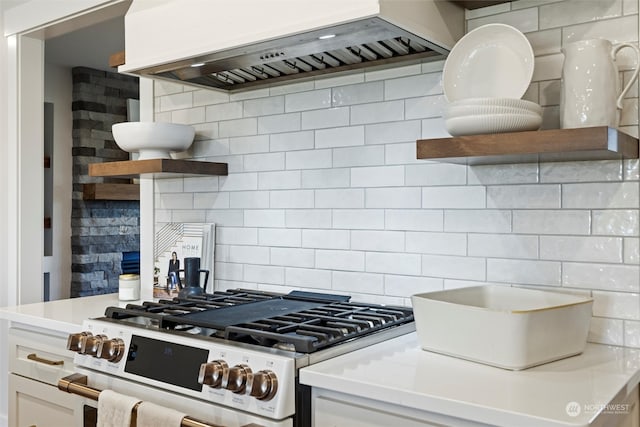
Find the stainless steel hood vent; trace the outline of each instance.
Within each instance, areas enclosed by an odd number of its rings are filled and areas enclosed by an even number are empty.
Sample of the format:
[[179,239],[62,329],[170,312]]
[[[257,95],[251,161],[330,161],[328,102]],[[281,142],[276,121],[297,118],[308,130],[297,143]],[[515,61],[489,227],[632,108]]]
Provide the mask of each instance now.
[[[399,26],[413,13],[424,13],[424,6],[446,8],[448,18],[458,21],[458,16],[450,16],[454,12],[460,14],[460,25],[462,25],[462,9],[447,2],[435,2],[431,0],[396,0],[389,2],[391,20],[383,14],[384,0],[359,0],[364,3],[373,3],[379,12],[378,16],[370,16],[290,34],[208,51],[202,54],[189,54],[187,58],[164,61],[157,65],[139,67],[135,64],[129,70],[130,50],[127,46],[127,63],[119,70],[151,77],[176,81],[187,84],[229,91],[238,91],[333,73],[389,65],[402,61],[443,59],[462,30],[454,27],[449,35],[449,23],[441,23],[440,28],[446,28],[444,37],[436,37],[420,35],[409,25]],[[156,13],[152,20],[156,22],[160,14]],[[264,4],[278,4],[264,0]],[[131,36],[128,30],[125,36]],[[440,13],[437,17],[442,21]]]

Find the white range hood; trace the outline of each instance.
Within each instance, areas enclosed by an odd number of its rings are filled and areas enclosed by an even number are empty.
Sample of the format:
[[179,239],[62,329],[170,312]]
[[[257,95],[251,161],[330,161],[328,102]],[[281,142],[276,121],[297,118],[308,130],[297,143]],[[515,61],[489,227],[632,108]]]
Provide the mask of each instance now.
[[401,61],[442,59],[464,33],[464,9],[446,0],[134,0],[125,17],[125,42],[126,62],[118,71],[230,91],[241,90],[360,68],[393,64]]

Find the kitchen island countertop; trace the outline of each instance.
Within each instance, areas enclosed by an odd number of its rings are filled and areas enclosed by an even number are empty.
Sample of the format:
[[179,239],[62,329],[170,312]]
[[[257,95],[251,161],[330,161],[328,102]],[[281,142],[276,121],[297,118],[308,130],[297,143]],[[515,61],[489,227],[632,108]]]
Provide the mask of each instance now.
[[511,371],[424,351],[419,346],[416,333],[411,333],[365,349],[328,360],[302,369],[300,375],[301,383],[340,394],[340,398],[347,400],[349,396],[356,396],[361,402],[390,404],[400,409],[460,418],[488,425],[529,427],[589,426],[602,424],[616,411],[629,412],[633,408],[606,406],[627,397],[640,381],[640,350],[588,343],[584,352],[580,355],[520,371]]
[[103,316],[107,306],[123,306],[132,301],[125,302],[119,301],[117,293],[108,294],[68,299],[6,307],[0,307],[0,319],[3,319],[36,327],[68,333],[78,332],[84,320]]

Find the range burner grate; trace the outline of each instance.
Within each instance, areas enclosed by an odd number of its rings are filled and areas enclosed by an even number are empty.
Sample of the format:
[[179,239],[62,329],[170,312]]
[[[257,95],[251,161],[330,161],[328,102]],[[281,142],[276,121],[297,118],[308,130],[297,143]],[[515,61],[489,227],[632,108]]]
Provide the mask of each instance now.
[[293,292],[287,295],[248,290],[236,289],[184,299],[177,298],[155,302],[145,302],[141,305],[129,304],[124,308],[108,307],[104,316],[116,320],[141,324],[140,318],[160,329],[173,330],[219,337],[229,340],[254,344],[305,353],[310,353],[364,335],[414,321],[412,308],[347,302],[350,297],[304,292]]

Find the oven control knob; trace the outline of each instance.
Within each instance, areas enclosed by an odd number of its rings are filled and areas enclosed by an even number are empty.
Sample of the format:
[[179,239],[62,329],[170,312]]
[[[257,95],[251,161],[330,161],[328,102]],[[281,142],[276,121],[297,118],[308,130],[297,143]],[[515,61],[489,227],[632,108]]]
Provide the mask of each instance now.
[[278,382],[275,373],[269,370],[262,370],[254,373],[250,391],[250,395],[260,400],[270,400],[275,396],[277,389]]
[[71,334],[68,336],[67,345],[67,349],[76,352],[81,352],[82,345],[84,341],[85,341],[87,337],[92,336],[92,333],[84,331],[83,332]]
[[104,335],[100,334],[93,336],[88,336],[82,341],[80,353],[92,356],[98,356],[98,350],[103,340],[105,340],[108,338]]
[[202,384],[207,385],[213,388],[220,388],[222,384],[223,377],[227,375],[229,368],[227,363],[223,360],[215,360],[210,362],[202,364],[200,368],[198,379],[198,383]]
[[227,389],[235,393],[240,394],[244,393],[246,388],[247,384],[251,382],[252,372],[248,365],[242,364],[237,365],[229,369],[226,380],[225,382],[223,377],[223,382],[222,386]]
[[119,338],[110,339],[104,338],[99,344],[97,353],[97,357],[108,360],[110,362],[116,363],[121,360],[124,354],[125,344],[123,340]]

